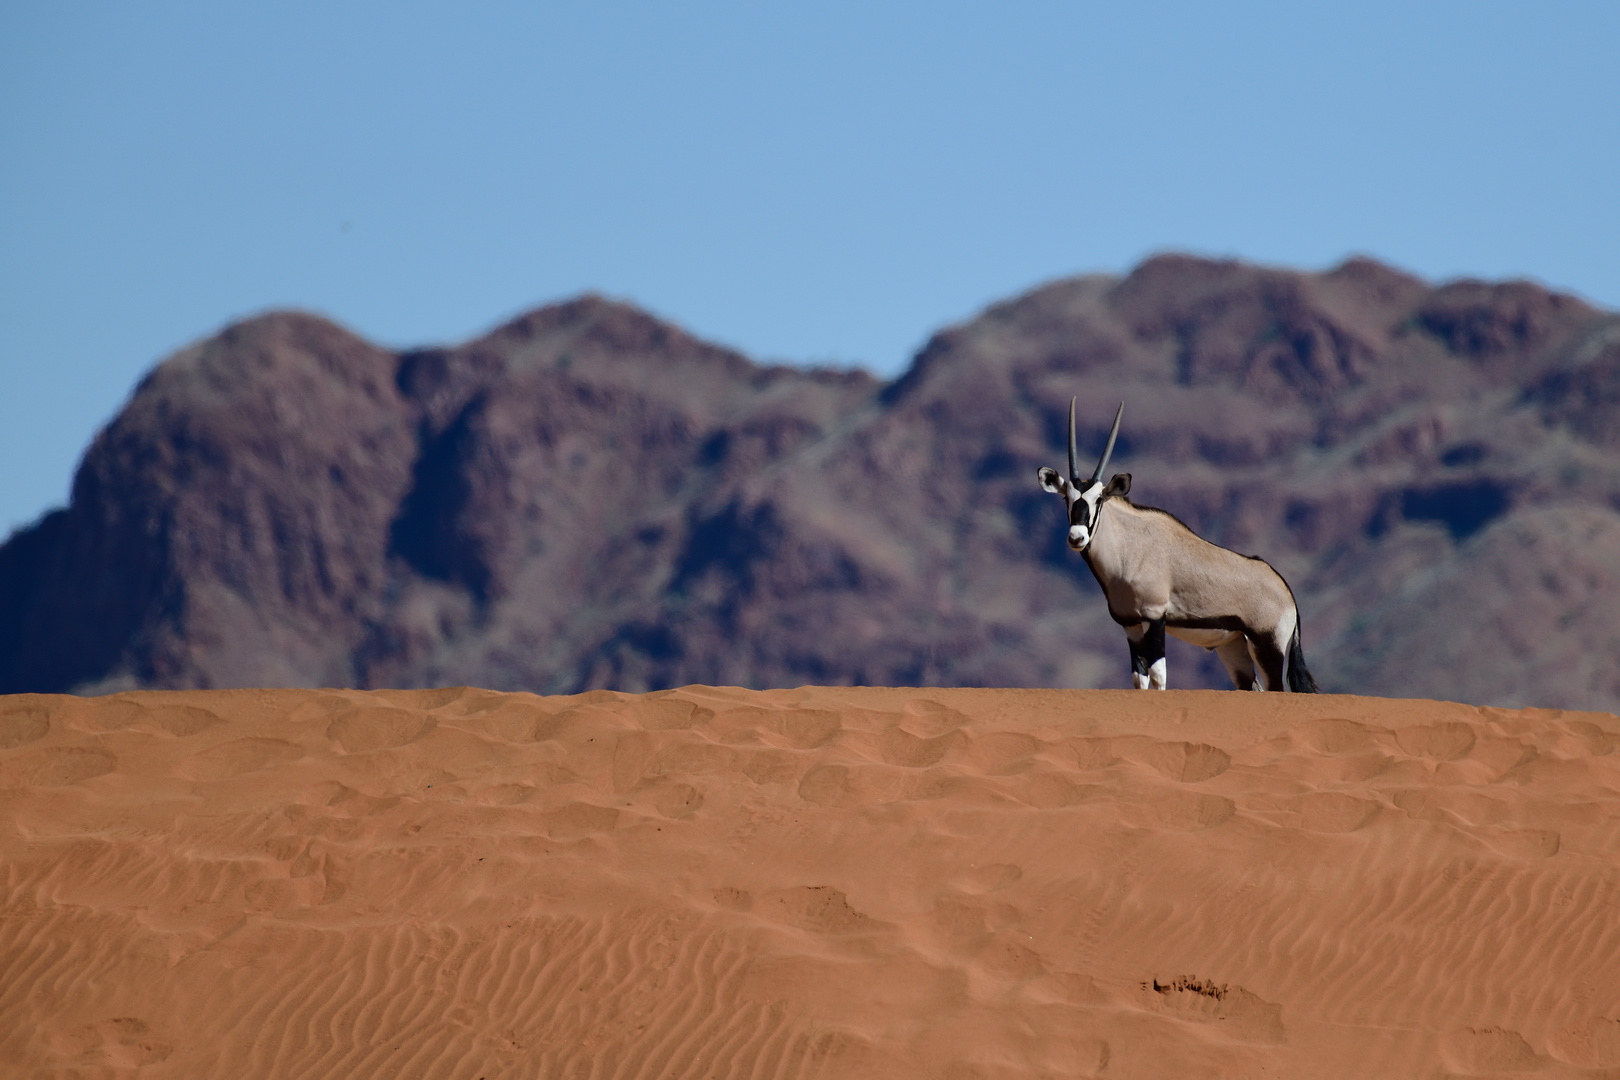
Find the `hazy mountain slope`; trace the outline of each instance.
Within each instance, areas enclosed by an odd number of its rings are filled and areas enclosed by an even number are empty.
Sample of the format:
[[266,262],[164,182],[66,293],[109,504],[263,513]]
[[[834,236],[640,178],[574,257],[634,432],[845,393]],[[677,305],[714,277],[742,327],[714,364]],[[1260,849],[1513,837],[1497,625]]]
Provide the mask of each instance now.
[[[1128,402],[1115,468],[1134,473],[1133,500],[1169,509],[1213,540],[1269,559],[1291,581],[1302,606],[1307,656],[1324,687],[1487,702],[1620,707],[1612,612],[1620,606],[1620,318],[1526,283],[1430,285],[1364,259],[1315,275],[1166,255],[1125,276],[1058,281],[936,334],[901,379],[758,366],[620,304],[588,298],[539,310],[462,347],[389,354],[309,315],[269,315],[234,328],[163,363],[86,454],[71,503],[0,547],[0,688],[459,683],[550,691],[721,683],[1125,685],[1127,653],[1083,562],[1064,547],[1060,504],[1033,484],[1038,464],[1062,465],[1067,399],[1080,394],[1083,454],[1096,454],[1119,399]],[[1171,654],[1171,685],[1222,685],[1225,676],[1196,649]]]

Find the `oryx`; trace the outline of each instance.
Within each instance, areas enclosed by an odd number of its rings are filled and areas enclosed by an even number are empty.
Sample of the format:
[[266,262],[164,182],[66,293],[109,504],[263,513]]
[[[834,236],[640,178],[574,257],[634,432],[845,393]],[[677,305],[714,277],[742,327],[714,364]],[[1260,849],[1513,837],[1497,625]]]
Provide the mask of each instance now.
[[1238,690],[1254,689],[1257,667],[1267,690],[1317,692],[1301,653],[1297,604],[1283,577],[1261,558],[1241,555],[1203,540],[1167,511],[1133,505],[1126,497],[1131,485],[1130,473],[1114,474],[1105,486],[1101,479],[1115,445],[1123,409],[1122,401],[1100,460],[1089,480],[1078,474],[1074,399],[1069,415],[1069,467],[1067,480],[1047,466],[1037,470],[1042,489],[1065,497],[1068,515],[1068,545],[1085,559],[1104,592],[1111,617],[1125,629],[1136,688],[1166,688],[1165,633],[1218,653]]

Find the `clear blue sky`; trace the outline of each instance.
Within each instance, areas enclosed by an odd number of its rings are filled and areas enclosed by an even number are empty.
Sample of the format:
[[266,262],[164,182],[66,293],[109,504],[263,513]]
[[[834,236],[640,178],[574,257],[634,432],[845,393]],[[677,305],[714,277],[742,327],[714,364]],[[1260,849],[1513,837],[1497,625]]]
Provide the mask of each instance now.
[[1620,307],[1620,3],[1363,2],[765,3],[199,3],[0,0],[0,535],[64,500],[76,459],[145,369],[171,351],[249,313],[287,305],[323,312],[378,342],[399,345],[462,340],[524,309],[591,289],[622,297],[762,359],[859,364],[892,375],[932,330],[1042,281],[1087,270],[1123,271],[1154,250],[1183,249],[1316,269],[1364,251],[1432,278],[1526,276]]

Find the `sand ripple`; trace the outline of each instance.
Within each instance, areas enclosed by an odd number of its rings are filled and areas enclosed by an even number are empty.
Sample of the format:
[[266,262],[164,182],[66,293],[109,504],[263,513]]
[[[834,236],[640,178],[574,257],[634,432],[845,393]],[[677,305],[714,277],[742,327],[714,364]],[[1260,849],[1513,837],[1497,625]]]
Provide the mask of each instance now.
[[419,692],[260,691],[0,698],[0,1074],[36,1077],[768,1077],[1595,1076],[1620,1069],[1620,727],[1613,716],[1333,697],[1183,693],[822,689],[764,692],[695,687],[638,697],[599,692],[562,699],[454,688]]

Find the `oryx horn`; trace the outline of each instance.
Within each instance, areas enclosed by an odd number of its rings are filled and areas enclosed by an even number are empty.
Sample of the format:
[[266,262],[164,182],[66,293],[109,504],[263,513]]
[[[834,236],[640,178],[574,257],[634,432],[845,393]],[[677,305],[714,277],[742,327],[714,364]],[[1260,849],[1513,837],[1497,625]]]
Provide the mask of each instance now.
[[1077,461],[1078,457],[1077,449],[1075,412],[1077,398],[1071,398],[1071,407],[1069,413],[1069,435],[1068,468],[1070,482],[1076,486],[1080,483]]
[[[1115,445],[1123,411],[1123,400],[1116,414],[1105,449],[1091,478],[1092,483],[1097,481],[1106,469]],[[1073,469],[1074,447],[1073,410],[1073,403],[1071,403],[1071,473]]]

